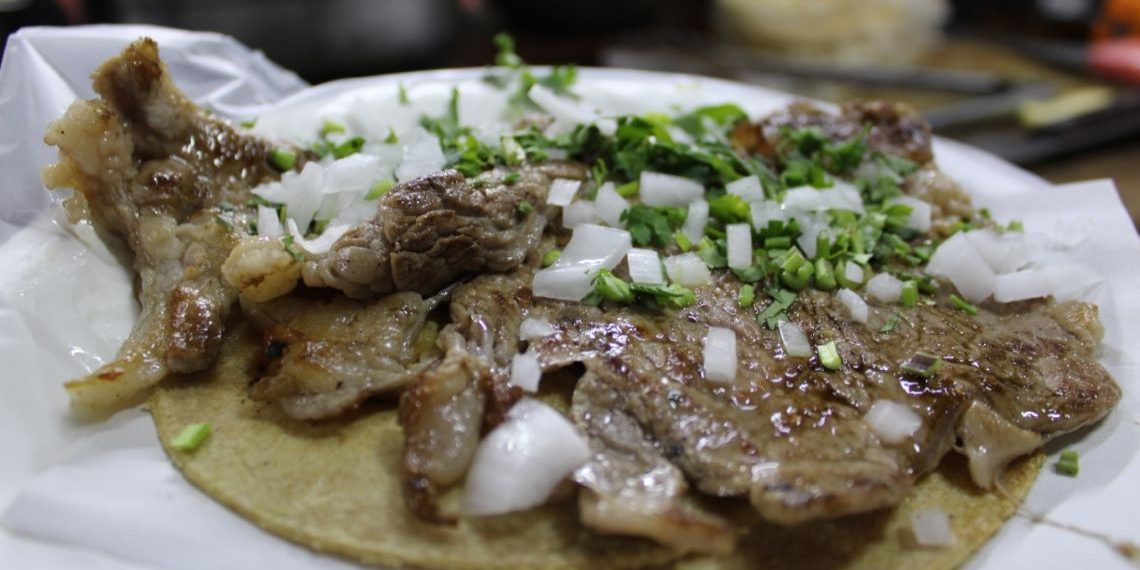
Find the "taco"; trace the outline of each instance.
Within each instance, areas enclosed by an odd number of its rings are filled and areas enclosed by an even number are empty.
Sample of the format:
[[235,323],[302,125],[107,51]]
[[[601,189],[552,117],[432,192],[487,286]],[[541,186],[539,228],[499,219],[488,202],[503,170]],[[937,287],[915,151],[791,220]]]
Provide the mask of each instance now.
[[[144,312],[117,360],[69,386],[75,411],[91,416],[110,413],[147,395],[162,440],[175,464],[203,491],[271,532],[313,548],[372,564],[442,568],[828,567],[957,566],[996,531],[1031,485],[1045,440],[1101,420],[1121,397],[1118,386],[1093,357],[1101,333],[1095,306],[1006,285],[1033,262],[1016,232],[971,209],[969,197],[933,165],[929,129],[916,113],[898,104],[863,101],[831,113],[801,102],[755,121],[731,103],[688,110],[674,116],[594,117],[577,124],[571,67],[539,77],[519,64],[492,72],[490,82],[512,94],[514,121],[490,136],[460,122],[458,88],[442,115],[421,117],[418,128],[370,139],[365,128],[327,120],[308,147],[276,144],[200,112],[173,86],[152,42],[141,39],[94,73],[97,100],[76,103],[47,135],[62,157],[44,176],[49,186],[76,189],[68,210],[123,237],[133,251]],[[193,452],[169,446],[185,425],[212,425],[213,435]]]

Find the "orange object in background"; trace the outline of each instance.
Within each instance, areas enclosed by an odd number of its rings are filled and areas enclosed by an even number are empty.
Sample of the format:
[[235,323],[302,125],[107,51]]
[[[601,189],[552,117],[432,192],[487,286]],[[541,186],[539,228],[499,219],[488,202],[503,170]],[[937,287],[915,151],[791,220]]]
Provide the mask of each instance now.
[[1125,37],[1140,37],[1140,0],[1107,0],[1092,27],[1092,37],[1095,43]]

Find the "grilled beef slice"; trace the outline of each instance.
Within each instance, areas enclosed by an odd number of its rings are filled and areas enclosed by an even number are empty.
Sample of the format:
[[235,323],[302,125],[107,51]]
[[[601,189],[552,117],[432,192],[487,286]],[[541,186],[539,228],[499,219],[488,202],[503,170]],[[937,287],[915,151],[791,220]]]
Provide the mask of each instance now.
[[[469,181],[456,171],[448,171],[399,184],[382,199],[374,219],[351,230],[334,243],[327,255],[305,263],[303,272],[306,285],[339,289],[351,298],[366,299],[397,291],[411,291],[431,295],[460,278],[484,272],[505,272],[517,267],[539,241],[553,212],[552,207],[545,205],[550,184],[556,178],[582,179],[586,170],[581,164],[550,162],[512,170],[496,169]],[[532,211],[525,212],[518,207],[524,202],[532,204]],[[519,178],[513,182],[505,178],[512,173]]]
[[141,315],[115,360],[86,377],[67,384],[73,411],[82,416],[104,416],[138,401],[146,390],[170,372],[194,372],[210,366],[218,351],[225,318],[238,292],[220,278],[219,268],[239,238],[228,225],[217,220],[222,202],[240,206],[251,197],[250,188],[279,176],[267,163],[268,143],[239,133],[195,107],[172,83],[154,41],[142,38],[102,65],[92,76],[99,99],[75,102],[48,130],[44,142],[59,148],[60,160],[43,172],[48,188],[73,188],[77,193],[65,203],[73,222],[90,218],[100,227],[124,239],[133,254],[133,266],[138,275]]

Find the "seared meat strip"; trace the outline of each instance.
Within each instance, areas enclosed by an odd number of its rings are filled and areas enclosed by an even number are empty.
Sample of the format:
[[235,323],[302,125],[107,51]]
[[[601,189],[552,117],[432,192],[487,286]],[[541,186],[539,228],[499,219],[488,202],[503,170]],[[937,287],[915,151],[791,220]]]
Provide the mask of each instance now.
[[529,292],[519,295],[533,278],[533,269],[523,266],[508,274],[486,274],[456,288],[450,305],[451,323],[440,332],[440,345],[446,352],[444,359],[415,377],[400,401],[400,420],[405,432],[404,471],[406,501],[413,513],[430,520],[449,521],[454,519],[438,512],[436,497],[438,491],[462,481],[479,441],[482,430],[497,425],[522,392],[508,385],[510,363],[519,346],[518,330],[526,307],[532,301]]
[[[496,169],[469,181],[456,171],[448,171],[399,184],[383,197],[374,219],[350,231],[335,242],[326,256],[304,263],[303,274],[306,285],[339,289],[352,298],[370,298],[394,291],[414,291],[428,296],[462,277],[483,272],[506,272],[520,265],[540,239],[552,212],[545,204],[550,184],[556,178],[583,179],[586,173],[582,165],[557,161],[513,170]],[[533,205],[532,212],[519,209],[523,202]],[[511,174],[518,175],[514,182],[506,177]]]
[[[747,496],[765,519],[787,524],[866,511],[898,503],[917,477],[934,468],[962,433],[980,485],[989,485],[1006,462],[1052,435],[1100,420],[1119,398],[1120,390],[1092,356],[1086,305],[1079,303],[1036,304],[1001,313],[983,310],[976,320],[960,311],[933,305],[904,309],[894,332],[882,333],[878,328],[897,308],[872,308],[868,325],[851,322],[844,306],[827,293],[804,292],[788,314],[816,345],[835,339],[845,364],[840,371],[826,371],[813,359],[785,357],[778,335],[757,325],[754,311],[738,308],[736,280],[726,275],[713,286],[698,289],[698,303],[674,316],[627,308],[608,309],[540,300],[528,311],[549,319],[559,332],[534,343],[545,370],[581,361],[611,371],[600,376],[622,395],[617,411],[635,418],[660,451],[704,493],[721,496]],[[730,327],[737,333],[739,364],[737,383],[728,386],[701,379],[702,339],[709,325]],[[907,404],[924,422],[912,439],[895,445],[882,441],[862,419],[879,399]],[[931,379],[914,378],[900,371],[899,364],[920,350],[941,356],[947,363]]]
[[[574,392],[572,408],[575,420],[589,438],[594,454],[588,463],[577,470],[573,479],[584,487],[579,496],[580,517],[585,526],[604,533],[645,536],[683,552],[729,553],[734,549],[736,539],[727,520],[703,510],[687,497],[688,484],[681,471],[664,457],[634,418],[624,412],[623,394],[610,382],[590,371],[580,379]],[[603,366],[590,366],[604,375],[613,374],[612,370]]]
[[63,117],[49,127],[44,141],[60,149],[60,161],[46,169],[43,177],[48,188],[73,188],[77,193],[65,203],[73,222],[87,217],[125,239],[133,254],[134,269],[139,275],[140,318],[115,360],[83,379],[67,383],[75,414],[98,418],[138,401],[150,387],[170,372],[191,372],[207,368],[216,356],[225,319],[237,292],[220,278],[219,267],[237,241],[228,224],[217,221],[217,206],[224,201],[238,206],[250,198],[249,188],[279,175],[265,161],[270,146],[205,115],[174,86],[152,40],[140,39],[100,67],[93,75],[93,86],[102,99],[74,102]]
[[268,357],[267,372],[252,384],[249,394],[255,399],[279,402],[290,417],[309,420],[336,416],[374,395],[398,391],[416,374],[440,356],[431,339],[420,340],[430,304],[414,292],[392,294],[369,304],[340,297],[324,300],[287,297],[259,305],[243,300],[243,310],[263,331]]

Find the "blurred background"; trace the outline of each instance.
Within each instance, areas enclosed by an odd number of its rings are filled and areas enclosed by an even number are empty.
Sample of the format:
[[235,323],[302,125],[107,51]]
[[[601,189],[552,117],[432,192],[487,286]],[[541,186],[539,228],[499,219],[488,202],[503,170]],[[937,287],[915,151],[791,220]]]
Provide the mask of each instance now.
[[429,68],[486,65],[494,58],[493,34],[505,30],[514,35],[522,58],[533,64],[568,63],[688,72],[729,78],[830,101],[875,97],[907,101],[923,110],[938,134],[984,148],[1056,182],[1115,177],[1134,221],[1140,222],[1140,5],[1140,0],[309,0],[0,0],[0,32],[6,36],[22,26],[116,22],[147,23],[230,34],[315,83],[342,77]]

